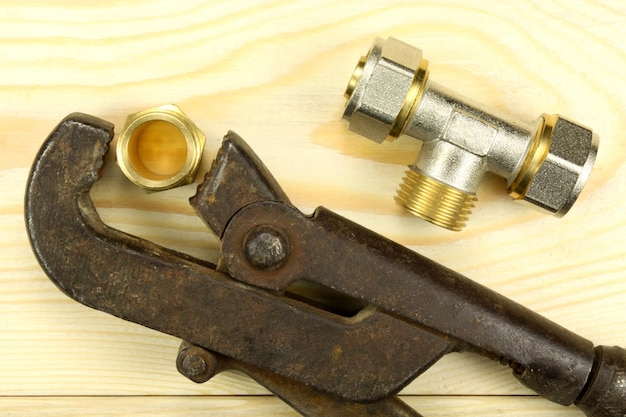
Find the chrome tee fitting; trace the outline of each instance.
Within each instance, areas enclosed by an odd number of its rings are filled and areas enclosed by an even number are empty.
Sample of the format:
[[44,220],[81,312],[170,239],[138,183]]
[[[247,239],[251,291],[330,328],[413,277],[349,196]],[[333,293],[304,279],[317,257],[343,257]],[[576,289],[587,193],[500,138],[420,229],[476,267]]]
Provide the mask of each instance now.
[[376,38],[367,56],[360,59],[348,84],[345,94],[347,102],[343,117],[348,121],[351,130],[379,143],[396,138],[404,134],[421,140],[423,144],[417,159],[409,168],[397,193],[396,201],[410,212],[439,226],[458,231],[464,227],[476,199],[476,190],[485,173],[492,172],[504,178],[511,198],[526,201],[543,210],[560,217],[568,211],[579,195],[590,173],[597,153],[598,137],[590,129],[561,116],[544,114],[531,123],[512,120],[454,93],[429,79],[428,65],[420,50],[393,38],[384,39]]

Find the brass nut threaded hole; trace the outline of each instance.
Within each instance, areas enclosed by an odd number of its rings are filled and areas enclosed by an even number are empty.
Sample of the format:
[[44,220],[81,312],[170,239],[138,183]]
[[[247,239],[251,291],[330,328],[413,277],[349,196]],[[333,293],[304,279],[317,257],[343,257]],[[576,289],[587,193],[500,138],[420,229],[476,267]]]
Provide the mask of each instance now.
[[136,172],[144,177],[156,181],[171,178],[184,167],[188,152],[184,135],[176,126],[168,122],[160,120],[154,120],[141,125],[132,133],[128,143],[128,152],[129,160]]
[[408,170],[397,193],[396,202],[412,214],[439,226],[455,231],[460,231],[465,227],[476,199],[475,195],[458,190],[441,182],[412,170]]
[[204,146],[205,137],[193,122],[177,107],[172,104],[136,113],[129,116],[124,127],[119,136],[116,151],[118,165],[130,181],[144,189],[155,191],[163,190],[187,184],[192,182],[200,162]]

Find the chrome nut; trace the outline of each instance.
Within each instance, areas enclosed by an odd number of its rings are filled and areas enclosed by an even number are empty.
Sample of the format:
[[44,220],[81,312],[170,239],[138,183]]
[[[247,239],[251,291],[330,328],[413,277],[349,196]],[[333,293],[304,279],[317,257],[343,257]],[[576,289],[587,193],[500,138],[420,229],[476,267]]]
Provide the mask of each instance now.
[[394,125],[398,115],[406,105],[405,101],[414,82],[414,77],[422,60],[421,51],[394,38],[390,38],[386,41],[380,38],[376,38],[367,56],[361,58],[348,84],[345,95],[348,100],[343,117],[350,120],[349,129],[381,144],[386,139],[394,140],[399,134],[402,126],[395,130]]
[[590,129],[558,115],[552,128],[547,155],[530,182],[525,193],[521,198],[559,217],[563,216],[571,207],[576,200],[588,178],[596,158],[599,139],[597,135]]

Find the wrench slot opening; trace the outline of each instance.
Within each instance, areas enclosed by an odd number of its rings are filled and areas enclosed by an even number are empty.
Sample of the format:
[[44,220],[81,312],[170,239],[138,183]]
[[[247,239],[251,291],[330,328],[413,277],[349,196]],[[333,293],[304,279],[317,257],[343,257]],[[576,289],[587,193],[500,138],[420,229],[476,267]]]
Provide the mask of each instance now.
[[308,305],[342,317],[349,318],[354,317],[368,305],[360,300],[337,291],[331,288],[309,280],[302,279],[296,281],[286,289],[285,296],[304,303]]

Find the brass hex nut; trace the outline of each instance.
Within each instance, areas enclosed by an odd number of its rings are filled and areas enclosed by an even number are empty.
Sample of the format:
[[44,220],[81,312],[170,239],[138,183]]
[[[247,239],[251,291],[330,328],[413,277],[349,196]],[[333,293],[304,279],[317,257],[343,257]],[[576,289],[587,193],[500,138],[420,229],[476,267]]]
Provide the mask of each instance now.
[[197,126],[176,105],[168,104],[129,115],[123,128],[119,135],[116,150],[117,162],[121,169],[129,180],[144,189],[154,191],[159,191],[191,183],[193,181],[201,159],[206,138]]
[[343,118],[349,120],[349,129],[379,143],[387,139],[394,123],[404,104],[413,83],[415,74],[420,65],[422,54],[420,50],[393,38],[384,39],[376,38],[367,56],[362,58],[357,65],[349,82],[345,94],[348,99],[344,113]]
[[590,174],[596,158],[599,139],[590,129],[561,116],[556,116],[549,142],[549,148],[544,161],[539,167],[531,181],[522,199],[531,203],[559,217],[564,215],[573,205],[585,184]]

